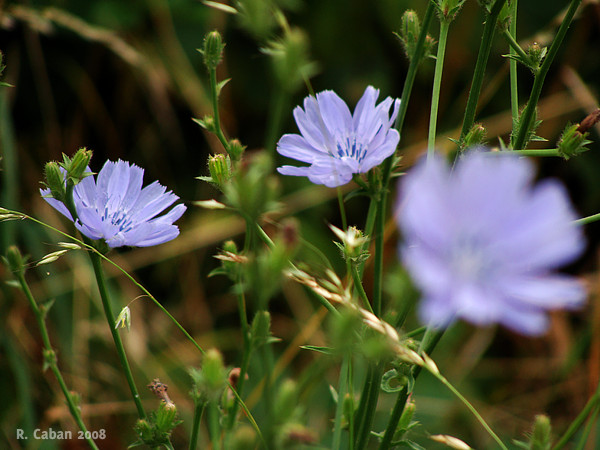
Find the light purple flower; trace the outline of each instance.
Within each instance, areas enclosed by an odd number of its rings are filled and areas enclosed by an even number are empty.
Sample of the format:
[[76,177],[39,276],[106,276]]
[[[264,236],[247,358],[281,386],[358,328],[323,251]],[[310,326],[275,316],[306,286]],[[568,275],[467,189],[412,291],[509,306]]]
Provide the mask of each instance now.
[[[109,247],[132,246],[143,247],[157,245],[174,239],[179,233],[179,228],[172,223],[180,218],[187,208],[182,204],[177,205],[166,214],[157,216],[180,198],[155,181],[142,189],[144,169],[119,159],[116,163],[108,160],[98,174],[96,180],[91,176],[87,176],[74,187],[73,197],[78,217],[74,224],[82,234],[93,240],[103,239]],[[50,189],[39,190],[48,203],[68,218],[74,220],[63,203],[49,196]]]
[[[311,96],[304,98],[304,110],[299,106],[294,109],[294,116],[301,134],[285,134],[278,142],[277,151],[282,155],[311,165],[300,167],[285,165],[278,168],[279,173],[286,175],[305,176],[313,183],[333,187],[341,186],[349,182],[354,174],[367,172],[393,154],[399,141],[399,133],[392,127],[398,112],[400,100],[388,97],[376,106],[379,90],[369,86],[357,104],[353,116],[343,100],[332,91],[324,91],[317,94],[316,99]],[[391,117],[389,112],[393,103],[394,107]]]
[[546,329],[549,321],[544,310],[579,307],[585,299],[585,289],[575,278],[552,271],[574,260],[584,251],[585,243],[581,228],[573,223],[576,217],[564,188],[557,180],[546,180],[532,187],[534,168],[528,160],[515,157],[470,152],[459,161],[452,172],[440,157],[421,162],[404,177],[397,206],[397,218],[404,242],[401,246],[401,258],[423,295],[420,310],[420,319],[431,325],[445,327],[458,317],[479,325],[498,322],[516,331],[530,335],[542,334]]

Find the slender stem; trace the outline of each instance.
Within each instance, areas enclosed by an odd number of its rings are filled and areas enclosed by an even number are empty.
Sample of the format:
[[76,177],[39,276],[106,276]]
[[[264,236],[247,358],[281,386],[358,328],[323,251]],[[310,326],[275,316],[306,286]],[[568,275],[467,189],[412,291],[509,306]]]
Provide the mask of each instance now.
[[600,384],[596,391],[588,401],[582,410],[575,419],[570,425],[566,431],[561,437],[557,443],[553,446],[553,450],[558,450],[564,447],[581,426],[584,422],[588,416],[598,405],[600,401]]
[[101,261],[99,255],[93,252],[89,254],[96,278],[104,311],[107,321],[117,352],[119,359],[133,398],[140,419],[146,419],[146,415],[136,386],[133,377],[120,335],[116,327],[115,316],[113,312],[111,302],[109,297]]
[[354,286],[357,290],[361,299],[362,299],[364,307],[372,313],[373,311],[367,295],[365,291],[359,275],[357,266],[354,264],[352,264],[351,271],[352,277],[354,284]]
[[438,110],[441,84],[447,39],[450,23],[450,21],[445,19],[441,19],[440,24],[440,33],[435,67],[430,116],[428,140],[427,158],[429,159],[433,157],[435,146]]
[[[404,411],[405,406],[410,393],[406,388],[399,392],[391,415],[378,450],[387,450],[390,446],[399,422]],[[427,327],[425,331],[425,334],[421,342],[420,350],[428,354],[432,352],[439,342],[444,332],[443,330],[431,334],[431,328]],[[416,380],[422,370],[422,366],[413,366],[412,371],[413,380]]]
[[[529,57],[518,43],[513,35],[512,27],[510,30],[504,30],[503,35],[507,41],[510,47],[510,52],[512,55],[516,55],[520,56],[523,61],[528,61]],[[518,62],[512,59],[510,60],[516,63]],[[511,24],[512,26],[512,21]]]
[[461,142],[473,125],[476,113],[476,109],[482,86],[486,67],[489,56],[491,50],[493,37],[496,25],[497,18],[506,0],[496,0],[493,5],[491,10],[486,20],[480,46],[468,99],[465,112],[461,134]]
[[598,414],[600,410],[597,405],[591,414],[588,419],[587,423],[582,432],[579,441],[576,446],[575,450],[584,450],[590,433],[593,427],[595,426]]
[[380,386],[382,371],[380,365],[370,366],[364,387],[361,395],[361,399],[358,410],[356,442],[355,448],[359,450],[366,448],[371,431],[371,427],[377,403]]
[[337,195],[340,212],[341,219],[342,223],[342,228],[344,232],[346,231],[348,226],[347,223],[347,218],[344,204],[343,195],[342,191],[340,187],[337,187]]
[[289,94],[283,88],[279,87],[276,90],[270,111],[269,120],[267,127],[267,135],[265,147],[268,151],[272,152],[275,148],[277,138],[280,132],[282,119],[284,117],[284,113],[287,109]]
[[506,446],[502,441],[491,428],[483,418],[473,406],[451,383],[443,376],[438,371],[430,370],[428,371],[433,375],[453,393],[471,412],[482,426],[487,432],[491,436],[501,449],[508,450]]
[[220,414],[218,406],[216,402],[210,400],[208,407],[208,421],[210,437],[212,445],[213,450],[221,450],[221,438],[219,418]]
[[67,403],[70,413],[80,430],[84,433],[87,442],[91,449],[99,450],[97,446],[91,438],[89,433],[83,421],[79,410],[66,384],[58,367],[55,351],[53,350],[44,318],[45,314],[38,306],[25,279],[23,271],[14,273],[35,315],[41,335],[45,350],[44,353],[44,360],[49,366],[57,380]]
[[582,218],[574,221],[575,224],[582,225],[592,223],[600,220],[600,213],[598,213],[593,215]]
[[214,132],[226,151],[229,153],[229,144],[221,128],[220,121],[218,101],[218,91],[217,80],[216,67],[209,69],[209,78],[211,89],[211,98],[212,102],[213,110]]
[[204,410],[206,406],[206,402],[199,400],[195,403],[193,422],[189,445],[189,450],[194,450],[197,448],[197,444],[200,427],[201,420]]
[[571,0],[570,6],[566,13],[547,54],[535,78],[529,99],[519,121],[519,129],[513,147],[515,149],[522,149],[526,144],[526,140],[531,128],[534,119],[535,111],[548,70],[558,52],[560,46],[572,21],[574,15],[582,0]]
[[[120,336],[119,332],[116,328],[116,323],[110,300],[102,267],[102,260],[98,251],[94,248],[90,239],[83,235],[83,240],[88,246],[93,247],[95,251],[89,253],[96,279],[104,311],[120,362],[122,368],[131,392],[140,419],[146,419],[146,415],[136,386],[133,377],[127,358]],[[65,205],[71,214],[74,221],[78,218],[73,196],[74,184],[70,178],[66,184],[66,194]]]
[[338,384],[338,395],[334,426],[334,431],[332,445],[332,450],[336,450],[341,448],[341,433],[342,429],[341,424],[343,416],[344,402],[346,394],[348,381],[348,370],[350,355],[346,354],[343,357]]
[[[511,99],[511,110],[513,126],[513,130],[516,125],[518,118],[519,101],[518,98],[518,84],[517,61],[512,58],[509,62],[510,81]],[[511,13],[511,21],[508,32],[503,33],[509,40],[509,42],[513,41],[517,43],[516,39],[517,9],[518,0],[512,0],[510,5]],[[516,55],[521,47],[517,45],[516,49],[511,44],[510,49],[510,55]]]
[[[250,343],[251,343],[249,331],[249,327],[245,297],[244,293],[242,291],[238,296],[238,311],[240,319],[241,330],[243,339],[243,349],[242,362],[240,366],[240,372],[236,388],[238,395],[241,396],[244,385],[250,359],[250,354],[251,350]],[[232,429],[235,423],[238,409],[238,402],[233,402],[229,411],[227,429]],[[241,277],[238,283],[238,286],[241,282]]]

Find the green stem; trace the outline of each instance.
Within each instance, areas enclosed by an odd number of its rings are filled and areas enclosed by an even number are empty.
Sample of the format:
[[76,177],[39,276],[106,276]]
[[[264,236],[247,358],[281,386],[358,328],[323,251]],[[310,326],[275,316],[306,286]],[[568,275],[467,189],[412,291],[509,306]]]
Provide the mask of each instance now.
[[593,427],[595,426],[598,414],[600,412],[600,408],[596,407],[591,414],[583,431],[575,449],[576,450],[584,450],[585,447],[590,434]]
[[552,63],[558,52],[560,46],[572,21],[574,15],[582,0],[571,0],[571,3],[563,19],[555,37],[534,81],[529,99],[519,121],[519,129],[513,147],[515,149],[522,149],[526,143],[527,137],[531,129],[532,123],[534,119],[535,111],[541,92],[545,78]]
[[[83,235],[83,241],[90,247],[94,248],[95,251],[89,253],[96,279],[104,311],[120,362],[122,368],[131,392],[140,419],[146,419],[146,415],[136,386],[133,377],[119,333],[116,327],[116,323],[105,280],[100,253],[95,249],[91,240]],[[65,205],[71,214],[74,221],[78,218],[73,196],[74,184],[70,178],[66,184],[66,194]]]
[[140,419],[146,419],[146,415],[136,386],[133,377],[119,332],[116,328],[115,316],[113,312],[111,302],[109,297],[103,270],[101,260],[97,253],[89,253],[96,278],[104,311],[107,321],[117,352],[120,362],[135,404],[137,409],[138,415]]
[[575,224],[579,225],[583,225],[595,222],[600,220],[600,213],[598,213],[593,215],[582,218],[574,221]]
[[216,67],[209,69],[209,78],[211,89],[211,98],[212,102],[213,110],[214,132],[228,154],[229,152],[229,144],[221,128],[220,121],[218,99],[218,91],[217,80]]
[[[519,103],[518,96],[518,85],[517,60],[511,59],[509,63],[511,98],[511,110],[513,126],[513,130],[516,125],[518,118]],[[511,22],[509,28],[508,36],[509,40],[513,40],[516,44],[517,12],[518,0],[512,0],[510,5],[511,13]],[[519,51],[511,46],[510,50],[510,54],[515,55]],[[522,47],[518,46],[519,50]]]
[[338,386],[338,397],[337,402],[332,445],[332,450],[336,450],[341,448],[341,433],[342,429],[341,424],[343,416],[344,402],[346,394],[348,379],[348,370],[350,355],[346,354],[343,357],[342,365],[340,371]]
[[427,159],[432,158],[435,150],[435,144],[438,110],[441,84],[447,39],[450,23],[450,21],[442,18],[440,22],[440,33],[435,67],[430,116],[428,140]]
[[[529,57],[518,43],[513,35],[513,31],[512,26],[513,22],[511,20],[511,29],[503,31],[503,35],[507,41],[510,47],[510,51],[511,55],[516,55],[520,56],[523,61],[528,61]],[[517,63],[518,62],[511,58],[511,62]]]
[[192,430],[189,445],[189,450],[195,450],[197,447],[198,438],[199,434],[201,420],[204,410],[206,406],[206,402],[199,400],[195,404]]
[[[238,395],[241,396],[244,385],[250,359],[250,354],[251,350],[250,343],[250,336],[245,297],[244,293],[242,291],[238,296],[238,311],[240,320],[241,330],[243,338],[243,349],[242,362],[240,366],[240,372],[236,388]],[[233,402],[229,411],[227,429],[231,430],[234,426],[238,410],[238,402]],[[238,282],[238,287],[241,282],[241,278]]]
[[[433,17],[436,6],[434,1],[427,1],[428,5],[424,15],[419,36],[415,47],[415,51],[408,68],[401,96],[401,102],[397,118],[396,119],[395,128],[401,133],[408,108],[409,102],[417,71],[424,54],[426,38],[431,21]],[[386,159],[386,166],[384,181],[384,185],[386,185],[391,167],[391,162],[393,158]]]
[[[387,450],[390,446],[402,415],[407,401],[411,392],[410,392],[405,388],[399,392],[391,415],[378,450]],[[442,330],[432,333],[430,327],[426,327],[425,334],[421,342],[420,349],[427,354],[431,353],[437,345],[443,335],[444,331]],[[412,377],[415,382],[422,370],[422,366],[413,366],[412,371]]]
[[[486,20],[476,63],[470,91],[466,106],[461,135],[461,142],[473,125],[475,118],[477,105],[483,82],[485,70],[491,49],[494,32],[498,16],[506,0],[496,0]],[[439,44],[441,47],[441,38]]]
[[556,444],[551,448],[554,450],[558,450],[564,447],[581,426],[589,415],[598,405],[600,401],[600,384],[596,391],[588,401],[582,410],[575,419],[570,425],[566,431]]
[[284,117],[284,113],[287,109],[288,101],[288,94],[283,88],[279,87],[276,92],[270,110],[270,114],[267,129],[268,130],[265,148],[272,153],[274,151],[277,138],[280,134],[282,119]]
[[449,389],[470,411],[474,415],[477,420],[482,426],[498,445],[502,450],[509,450],[506,446],[502,441],[491,428],[483,418],[468,400],[442,375],[437,371],[428,369],[430,373]]
[[58,367],[55,351],[53,350],[44,318],[45,314],[38,306],[25,279],[23,271],[14,273],[35,315],[45,349],[44,354],[44,360],[49,366],[58,382],[67,404],[71,415],[79,428],[83,433],[90,448],[98,450],[98,448],[94,441],[89,437],[89,433],[83,421],[78,407],[72,397],[70,392]]
[[220,422],[219,424],[220,414],[219,409],[217,403],[210,400],[208,408],[208,421],[210,437],[212,445],[212,450],[221,450],[221,443]]
[[378,365],[374,366],[370,366],[364,387],[361,395],[361,399],[357,413],[358,414],[356,426],[357,426],[356,443],[355,449],[360,450],[366,448],[370,436],[372,424],[377,403],[382,373],[382,367]]
[[354,283],[354,286],[357,290],[365,308],[366,309],[373,313],[368,297],[364,289],[364,287],[361,281],[357,266],[354,264],[352,264],[351,269],[352,278]]

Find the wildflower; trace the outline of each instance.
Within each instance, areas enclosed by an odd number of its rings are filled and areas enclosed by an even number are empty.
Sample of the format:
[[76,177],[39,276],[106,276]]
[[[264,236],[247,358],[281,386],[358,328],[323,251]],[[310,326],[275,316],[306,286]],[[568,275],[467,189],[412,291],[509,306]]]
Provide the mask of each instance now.
[[[135,165],[120,160],[116,162],[107,161],[95,179],[91,176],[84,177],[73,189],[73,198],[78,218],[74,224],[82,234],[93,240],[104,239],[109,247],[132,246],[144,247],[160,244],[173,239],[179,234],[179,228],[172,223],[180,218],[187,208],[181,204],[177,205],[166,214],[157,216],[179,198],[156,181],[142,189],[143,174],[144,170]],[[49,204],[72,221],[73,217],[63,203],[49,196],[50,189],[41,189],[41,193]]]
[[[323,91],[315,97],[309,96],[304,99],[304,110],[299,106],[294,109],[294,116],[301,134],[285,134],[278,143],[277,150],[281,155],[311,164],[306,167],[300,167],[285,165],[278,168],[279,173],[286,175],[307,176],[311,182],[331,187],[341,186],[349,182],[354,174],[367,172],[393,154],[399,141],[399,133],[391,127],[398,113],[400,100],[388,97],[376,106],[379,90],[369,86],[357,104],[353,115],[340,97],[332,91]],[[390,118],[389,111],[393,103],[394,109]]]
[[447,326],[457,317],[481,325],[498,322],[516,331],[530,335],[541,334],[547,327],[546,309],[569,308],[580,306],[586,296],[583,286],[572,277],[551,272],[557,268],[576,259],[584,249],[585,244],[581,229],[573,223],[575,216],[564,187],[557,180],[547,180],[534,187],[529,187],[535,173],[529,161],[511,156],[493,156],[471,151],[465,155],[452,173],[441,158],[419,163],[404,179],[397,207],[398,222],[404,238],[401,254],[404,263],[423,294],[420,312],[422,320],[435,326]]

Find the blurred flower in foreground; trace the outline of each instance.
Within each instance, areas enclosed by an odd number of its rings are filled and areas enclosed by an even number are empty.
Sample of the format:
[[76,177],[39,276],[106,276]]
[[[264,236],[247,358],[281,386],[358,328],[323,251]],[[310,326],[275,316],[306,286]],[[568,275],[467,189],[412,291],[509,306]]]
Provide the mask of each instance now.
[[[311,182],[332,187],[340,186],[349,182],[354,174],[367,172],[393,154],[399,141],[399,133],[392,128],[401,100],[388,97],[376,106],[379,91],[369,85],[357,105],[353,115],[342,99],[332,91],[324,91],[316,95],[316,99],[311,96],[304,98],[304,110],[299,106],[294,109],[294,116],[301,134],[285,134],[278,143],[277,151],[283,155],[312,165],[305,167],[300,167],[285,165],[278,168],[279,173],[286,175],[307,176]],[[391,118],[389,112],[393,103],[394,107]]]
[[[74,187],[73,198],[78,217],[74,224],[82,234],[93,240],[104,239],[109,247],[132,246],[144,247],[160,244],[173,239],[179,234],[179,228],[172,223],[180,218],[187,208],[182,204],[177,205],[164,215],[155,217],[180,198],[155,181],[142,189],[143,174],[144,170],[135,165],[120,160],[116,162],[107,161],[97,176],[97,180],[92,176],[85,177]],[[39,190],[48,203],[72,221],[72,216],[62,202],[50,197],[50,189]]]
[[397,206],[397,218],[404,240],[401,250],[402,259],[423,294],[419,315],[425,323],[445,327],[458,317],[479,325],[497,322],[524,334],[535,335],[545,332],[548,322],[544,309],[580,307],[585,298],[585,290],[577,279],[550,271],[577,258],[586,246],[581,229],[573,223],[575,215],[563,186],[557,180],[547,180],[531,188],[534,171],[531,162],[516,157],[469,152],[459,161],[452,172],[441,158],[423,161],[404,177]]

